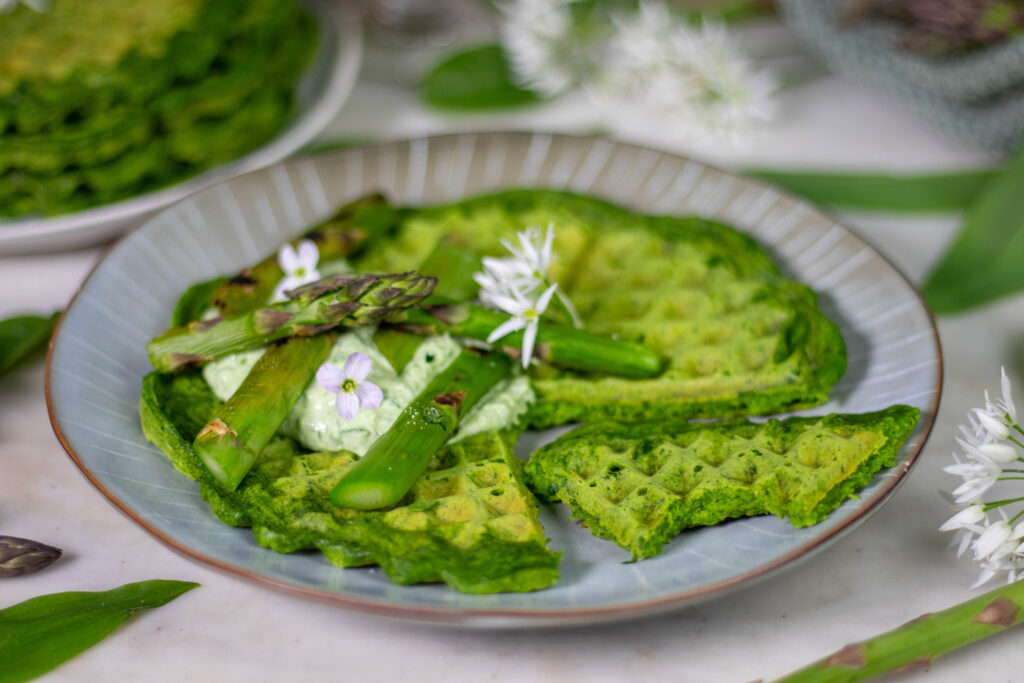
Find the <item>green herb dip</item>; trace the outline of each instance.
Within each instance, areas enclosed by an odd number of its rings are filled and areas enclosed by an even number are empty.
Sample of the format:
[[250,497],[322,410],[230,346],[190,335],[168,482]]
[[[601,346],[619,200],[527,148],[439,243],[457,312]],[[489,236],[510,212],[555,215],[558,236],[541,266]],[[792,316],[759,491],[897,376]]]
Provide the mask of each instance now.
[[[279,430],[314,451],[348,450],[362,456],[377,438],[388,429],[402,411],[461,351],[461,345],[447,335],[427,336],[400,374],[396,373],[372,341],[375,328],[365,327],[341,334],[327,361],[342,366],[350,354],[361,351],[371,358],[372,368],[367,380],[379,385],[385,397],[377,409],[362,409],[353,420],[345,420],[338,415],[335,406],[336,395],[311,382]],[[520,376],[505,380],[497,385],[465,416],[451,441],[455,442],[474,434],[499,430],[515,423],[536,399],[527,377]],[[203,377],[217,396],[224,400],[230,397],[242,382],[263,351],[255,350],[229,356],[207,364],[203,369]]]

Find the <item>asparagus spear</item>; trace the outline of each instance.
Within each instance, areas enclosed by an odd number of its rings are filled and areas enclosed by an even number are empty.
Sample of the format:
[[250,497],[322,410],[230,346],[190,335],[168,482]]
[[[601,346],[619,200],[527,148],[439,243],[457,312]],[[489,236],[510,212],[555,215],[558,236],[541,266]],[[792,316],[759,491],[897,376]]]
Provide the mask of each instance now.
[[480,354],[471,350],[463,350],[424,390],[399,416],[393,425],[372,444],[369,450],[339,482],[330,494],[331,501],[341,507],[360,509],[379,509],[397,504],[428,465],[435,452],[441,448],[454,431],[462,415],[469,411],[492,387],[510,372],[510,360],[501,354]]
[[[607,374],[633,378],[647,378],[659,374],[663,368],[663,360],[651,350],[637,343],[604,337],[571,327],[541,322],[539,326],[533,355],[550,364],[581,371]],[[402,329],[421,334],[437,334],[446,332],[454,336],[485,341],[492,331],[508,319],[508,315],[473,304],[454,304],[402,310],[389,315],[387,321]],[[518,358],[522,346],[523,332],[518,330],[498,340],[499,348],[507,354]]]
[[[295,247],[301,239],[307,239],[314,242],[318,248],[321,262],[341,258],[349,255],[365,242],[370,234],[396,221],[401,214],[401,210],[393,209],[381,194],[373,194],[343,206],[330,218],[292,242]],[[209,300],[223,316],[235,315],[263,305],[271,296],[283,273],[275,253],[254,266],[244,269],[236,275],[216,285]]]
[[315,335],[339,325],[354,327],[373,324],[388,314],[416,303],[431,293],[437,280],[410,273],[387,275],[334,275],[291,291],[289,301],[271,305],[235,316],[196,321],[174,328],[152,340],[146,347],[152,364],[158,372],[171,372],[203,363],[221,356],[262,346],[287,337]]
[[271,346],[260,358],[235,392],[197,436],[194,442],[194,450],[220,485],[227,491],[233,491],[249,471],[260,453],[291,411],[321,364],[327,359],[337,334],[329,333],[307,337],[293,337]]
[[902,671],[929,666],[937,657],[982,638],[999,633],[1024,621],[1024,581],[1017,581],[942,611],[924,615],[893,630],[864,641],[849,644],[832,655],[781,679],[776,683],[817,683],[858,681],[891,671]]

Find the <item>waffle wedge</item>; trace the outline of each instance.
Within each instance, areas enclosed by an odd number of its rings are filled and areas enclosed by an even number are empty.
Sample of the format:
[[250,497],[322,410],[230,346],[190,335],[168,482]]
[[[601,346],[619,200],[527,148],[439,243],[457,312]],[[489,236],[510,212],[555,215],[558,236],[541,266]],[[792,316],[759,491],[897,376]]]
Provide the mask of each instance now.
[[227,495],[217,490],[191,448],[191,439],[220,404],[198,375],[153,375],[145,378],[140,408],[144,432],[149,440],[162,449],[179,471],[200,482],[202,494],[220,519],[234,526],[251,526],[259,544],[280,552],[319,549],[339,567],[378,565],[398,584],[444,581],[462,592],[479,593],[538,590],[555,582],[560,554],[548,550],[532,494],[523,485],[520,462],[511,454],[516,432],[481,434],[442,449],[405,499],[393,509],[369,512],[333,508],[327,494],[357,460],[351,453],[301,453],[290,439],[276,438],[262,453],[256,464],[236,491]]
[[441,207],[416,210],[388,239],[378,241],[358,266],[369,272],[414,269],[443,235],[454,236],[481,255],[504,255],[500,238],[515,239],[515,232],[529,226],[555,225],[554,262],[551,275],[574,302],[588,331],[642,343],[669,361],[666,371],[654,379],[636,380],[590,375],[534,366],[530,377],[538,398],[528,417],[532,427],[546,427],[574,421],[605,419],[678,419],[769,414],[822,403],[846,368],[845,346],[838,328],[821,313],[813,290],[784,278],[765,253],[752,239],[726,226],[700,218],[638,215],[597,199],[557,191],[519,190],[481,197]]
[[562,501],[595,535],[609,539],[641,558],[657,555],[665,543],[686,528],[716,524],[732,518],[768,514],[788,519],[795,527],[818,523],[847,498],[855,495],[878,470],[893,465],[898,450],[915,426],[920,412],[915,408],[897,405],[875,413],[775,420],[757,424],[743,420],[686,424],[599,422],[580,427],[534,453],[525,469],[530,487],[544,499]]

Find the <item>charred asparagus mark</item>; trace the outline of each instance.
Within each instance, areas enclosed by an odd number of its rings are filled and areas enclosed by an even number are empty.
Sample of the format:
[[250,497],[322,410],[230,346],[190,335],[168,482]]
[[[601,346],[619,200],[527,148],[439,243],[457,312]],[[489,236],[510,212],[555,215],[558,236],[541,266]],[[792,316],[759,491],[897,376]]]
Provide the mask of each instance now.
[[251,268],[245,268],[239,273],[228,280],[227,284],[233,286],[250,287],[255,285],[259,282],[253,275]]
[[454,411],[457,416],[461,414],[462,405],[466,394],[466,390],[459,391],[440,394],[434,397],[433,402],[440,406],[447,407]]
[[933,613],[925,613],[917,617],[906,622],[903,626],[907,626],[916,623],[926,620],[933,616]]
[[998,597],[993,602],[989,603],[981,613],[974,617],[973,622],[1005,627],[1013,625],[1019,610],[1018,606],[1010,600],[1005,597]]
[[863,667],[866,663],[866,649],[863,642],[848,644],[828,658],[824,663],[824,667],[844,666],[847,667]]
[[211,434],[215,437],[222,438],[226,436],[237,437],[237,433],[233,430],[221,419],[217,418],[205,426],[199,433],[196,438],[199,439]]
[[928,655],[923,655],[893,670],[894,673],[901,672],[906,672],[926,668],[932,664],[932,657]]

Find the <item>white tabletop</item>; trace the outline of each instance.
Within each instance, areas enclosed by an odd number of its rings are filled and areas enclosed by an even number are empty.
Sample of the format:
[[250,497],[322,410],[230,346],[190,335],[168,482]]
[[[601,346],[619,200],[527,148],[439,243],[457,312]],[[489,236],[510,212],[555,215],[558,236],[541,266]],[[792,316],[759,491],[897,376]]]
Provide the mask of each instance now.
[[[948,536],[936,530],[950,514],[938,491],[956,485],[941,469],[950,462],[954,431],[968,408],[980,404],[984,388],[997,390],[1000,364],[1009,367],[1024,354],[1020,321],[1024,319],[1024,298],[1020,297],[965,315],[939,319],[946,369],[944,394],[934,432],[918,463],[894,498],[866,523],[820,555],[755,586],[668,616],[594,628],[550,631],[478,632],[416,626],[381,620],[302,600],[201,566],[172,552],[111,506],[74,467],[53,435],[46,412],[41,361],[0,379],[0,533],[31,538],[64,548],[64,558],[42,573],[0,581],[0,607],[51,591],[108,589],[127,582],[156,578],[196,581],[203,585],[164,607],[138,616],[98,645],[54,671],[44,680],[237,681],[315,680],[386,681],[738,681],[775,678],[854,641],[893,628],[922,613],[945,608],[982,592],[968,590],[979,570],[947,549]],[[541,130],[589,133],[598,128],[619,139],[666,148],[733,169],[751,165],[899,171],[952,169],[991,163],[998,158],[931,130],[904,106],[837,77],[826,77],[780,95],[780,116],[753,143],[736,149],[717,147],[691,139],[664,139],[658,131],[633,128],[625,117],[602,113],[574,94],[539,108],[511,113],[454,117],[424,111],[410,88],[364,80],[323,138],[391,139],[456,130]],[[69,253],[0,259],[0,316],[54,310],[65,305],[104,250],[97,248]],[[861,233],[915,282],[920,282],[954,232],[956,217],[915,218],[845,215],[842,222]],[[1011,632],[940,659],[927,674],[912,674],[910,679],[948,682],[1021,680],[1020,634]],[[1024,391],[1024,377],[1014,372],[1015,386]]]

